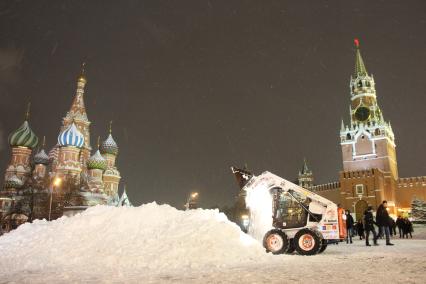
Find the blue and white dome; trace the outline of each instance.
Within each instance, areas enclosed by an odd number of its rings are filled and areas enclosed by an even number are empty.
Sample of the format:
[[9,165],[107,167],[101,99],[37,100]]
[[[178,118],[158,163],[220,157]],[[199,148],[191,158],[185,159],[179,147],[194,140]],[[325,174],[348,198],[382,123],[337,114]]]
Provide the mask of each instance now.
[[82,133],[78,130],[74,123],[72,123],[69,127],[62,132],[58,137],[58,144],[63,147],[71,146],[81,148],[84,144],[84,137]]

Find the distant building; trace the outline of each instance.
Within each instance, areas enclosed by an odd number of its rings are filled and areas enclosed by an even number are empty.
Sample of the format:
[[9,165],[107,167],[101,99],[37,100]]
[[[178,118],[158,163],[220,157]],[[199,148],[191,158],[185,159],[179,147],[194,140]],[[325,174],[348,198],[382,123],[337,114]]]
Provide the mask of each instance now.
[[340,143],[342,151],[343,169],[339,174],[339,181],[313,186],[313,174],[304,167],[299,174],[299,182],[302,186],[306,187],[354,212],[357,218],[360,218],[369,204],[376,208],[384,200],[388,200],[389,212],[394,215],[401,214],[410,210],[412,199],[426,200],[426,176],[404,178],[400,178],[398,174],[395,137],[390,122],[386,121],[377,100],[374,77],[368,73],[361,54],[358,41],[356,41],[355,69],[349,84],[350,91],[349,124],[342,121],[340,132]]
[[[63,118],[56,145],[46,155],[44,142],[35,154],[35,150],[39,144],[39,140],[30,127],[28,110],[22,125],[9,135],[9,143],[11,147],[11,158],[4,175],[3,187],[0,191],[0,221],[3,231],[8,231],[18,226],[24,222],[48,217],[50,210],[52,220],[64,215],[72,215],[94,205],[101,204],[111,204],[115,205],[118,201],[118,187],[121,177],[116,165],[116,158],[118,154],[118,147],[112,135],[111,127],[106,139],[99,145],[95,153],[91,156],[92,148],[90,142],[90,123],[88,119],[84,102],[84,89],[87,82],[83,67],[81,75],[77,78],[77,90],[70,109]],[[62,180],[61,184],[56,188],[52,182],[58,178]],[[52,191],[52,203],[49,202]],[[130,204],[126,195],[127,201],[122,201]]]

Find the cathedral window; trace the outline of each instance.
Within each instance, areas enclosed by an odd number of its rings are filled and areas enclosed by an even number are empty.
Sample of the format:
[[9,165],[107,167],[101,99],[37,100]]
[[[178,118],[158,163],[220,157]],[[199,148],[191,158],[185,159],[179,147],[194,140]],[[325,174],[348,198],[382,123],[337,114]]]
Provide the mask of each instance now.
[[346,137],[346,139],[351,140],[351,135],[348,133]]
[[362,87],[362,82],[361,79],[358,83],[358,87]]
[[369,87],[370,87],[370,82],[368,81],[366,81],[366,86]]

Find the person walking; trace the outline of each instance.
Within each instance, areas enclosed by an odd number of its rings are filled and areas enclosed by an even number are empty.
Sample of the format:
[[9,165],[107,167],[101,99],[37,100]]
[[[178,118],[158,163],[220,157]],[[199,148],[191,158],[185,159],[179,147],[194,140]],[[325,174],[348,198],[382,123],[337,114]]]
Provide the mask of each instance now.
[[379,204],[379,206],[376,213],[376,222],[379,227],[381,232],[385,235],[386,239],[386,245],[391,246],[394,244],[390,243],[389,217],[390,219],[390,217],[387,210],[387,202],[385,199],[380,206]]
[[371,231],[373,235],[373,241],[374,245],[378,245],[377,240],[378,237],[375,230],[374,225],[375,223],[373,215],[373,210],[372,206],[368,206],[366,211],[364,213],[364,224],[365,234],[366,246],[371,246],[369,243],[369,235]]
[[404,237],[403,236],[403,230],[404,222],[403,218],[399,215],[397,218],[396,223],[397,228],[398,226],[398,230],[400,238]]
[[353,232],[354,220],[349,210],[346,210],[346,223],[347,233],[346,242],[349,243],[350,241],[351,245],[353,243],[352,240]]
[[359,219],[355,227],[358,235],[361,241],[362,240],[364,239],[364,227],[362,219]]

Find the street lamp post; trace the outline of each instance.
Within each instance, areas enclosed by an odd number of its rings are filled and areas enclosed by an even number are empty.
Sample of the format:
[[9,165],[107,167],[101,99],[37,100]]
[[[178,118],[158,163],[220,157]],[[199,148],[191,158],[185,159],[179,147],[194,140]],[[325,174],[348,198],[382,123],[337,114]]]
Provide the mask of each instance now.
[[50,194],[49,211],[48,220],[51,221],[51,211],[52,205],[53,193],[53,189],[61,184],[62,180],[60,178],[56,177],[55,177],[51,185],[50,190]]
[[190,208],[190,203],[195,200],[198,196],[198,192],[195,192],[191,193],[188,197],[187,201],[185,205],[186,210],[189,210]]

